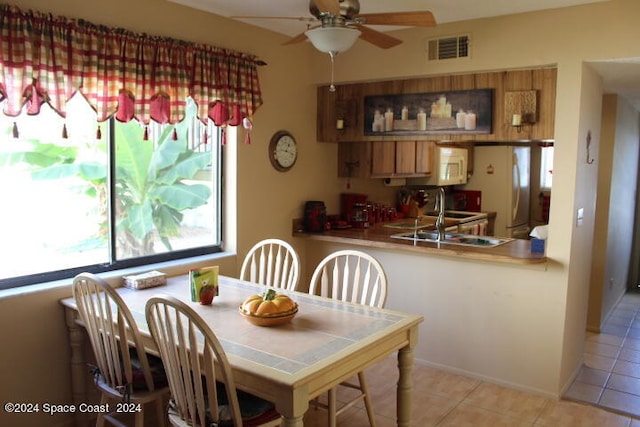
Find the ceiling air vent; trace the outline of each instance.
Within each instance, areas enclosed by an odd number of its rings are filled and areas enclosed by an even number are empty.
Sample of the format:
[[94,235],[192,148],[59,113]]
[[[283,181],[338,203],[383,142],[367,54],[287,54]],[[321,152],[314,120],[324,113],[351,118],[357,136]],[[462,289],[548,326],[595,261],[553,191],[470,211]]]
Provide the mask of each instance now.
[[468,57],[469,55],[469,38],[467,35],[457,36],[428,40],[428,60],[440,60],[457,58]]

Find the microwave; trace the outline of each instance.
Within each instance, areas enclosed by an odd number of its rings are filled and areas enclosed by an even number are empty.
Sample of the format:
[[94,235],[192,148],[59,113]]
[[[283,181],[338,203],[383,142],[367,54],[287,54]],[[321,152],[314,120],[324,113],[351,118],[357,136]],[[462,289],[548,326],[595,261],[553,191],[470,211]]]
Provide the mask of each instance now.
[[463,184],[467,183],[467,172],[468,152],[466,148],[440,146],[436,146],[434,153],[433,171],[430,177],[420,178],[413,178],[407,179],[407,184],[412,185],[420,185],[443,186]]

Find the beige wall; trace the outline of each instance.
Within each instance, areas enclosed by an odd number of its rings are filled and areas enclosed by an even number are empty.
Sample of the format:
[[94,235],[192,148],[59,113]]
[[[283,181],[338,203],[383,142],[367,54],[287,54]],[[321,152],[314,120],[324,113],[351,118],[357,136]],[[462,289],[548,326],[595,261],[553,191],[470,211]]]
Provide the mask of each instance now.
[[[586,160],[586,138],[589,131],[595,136],[600,134],[600,126],[602,91],[602,80],[586,66],[580,64],[576,71],[581,77],[577,79],[580,89],[576,95],[575,106],[579,121],[574,144],[566,144],[575,150],[573,158],[562,156],[559,151],[554,152],[554,179],[562,173],[564,164],[575,167],[574,183],[567,187],[563,186],[561,177],[560,191],[552,190],[555,201],[550,220],[550,248],[553,244],[554,235],[561,239],[563,229],[558,229],[558,215],[564,215],[564,230],[570,230],[568,264],[558,264],[555,271],[559,277],[566,278],[566,283],[559,292],[559,301],[564,300],[565,311],[558,324],[563,330],[563,347],[559,380],[559,387],[566,386],[580,367],[579,363],[582,359],[588,297],[590,270],[588,266],[592,264],[591,250],[593,242],[593,229],[595,218],[595,203],[597,183],[597,163],[588,164]],[[599,139],[594,137],[591,144],[591,149],[594,156],[598,156]],[[582,225],[576,222],[576,212],[580,209],[584,209],[584,219]],[[562,193],[573,188],[572,193]],[[566,205],[561,203],[566,200]]]
[[[599,165],[598,190],[596,204],[596,224],[609,224],[609,219],[610,188],[612,180],[612,174],[608,172],[612,170],[615,139],[616,120],[618,101],[618,95],[604,95],[602,106],[602,128],[600,136],[601,142],[598,161]],[[595,262],[591,266],[591,281],[587,321],[587,329],[593,331],[599,331],[604,315],[602,311],[603,295],[607,288],[607,284],[604,278],[606,264],[599,260],[606,260],[607,248],[606,241],[609,227],[594,227],[594,239],[596,243],[593,248],[593,258]]]
[[[397,288],[417,286],[414,271],[424,278],[420,298],[443,302],[463,301],[460,310],[426,312],[421,334],[429,334],[421,343],[424,360],[438,365],[557,397],[574,375],[581,362],[587,304],[595,205],[596,165],[585,165],[584,142],[587,131],[592,130],[596,157],[599,143],[601,80],[582,64],[587,59],[638,57],[640,3],[634,0],[615,0],[583,7],[443,25],[434,28],[397,31],[404,44],[386,52],[360,42],[336,61],[337,81],[372,80],[538,66],[553,64],[558,66],[558,97],[556,109],[556,159],[548,254],[551,260],[546,271],[459,262],[438,257],[426,260],[381,253]],[[330,212],[338,212],[339,193],[346,190],[346,179],[336,178],[336,145],[315,142],[315,85],[329,80],[329,59],[306,44],[282,47],[285,37],[162,1],[145,0],[104,2],[15,0],[18,6],[88,19],[93,22],[232,48],[257,54],[270,65],[259,70],[265,103],[256,113],[251,145],[231,143],[226,149],[229,160],[237,159],[237,168],[230,162],[230,175],[237,178],[238,201],[226,219],[228,224],[237,224],[237,236],[228,235],[229,251],[243,254],[255,241],[270,236],[290,239],[290,218],[301,216],[305,200],[324,200]],[[69,402],[68,351],[59,298],[71,295],[67,286],[12,298],[0,294],[0,321],[4,326],[0,334],[5,350],[0,357],[3,383],[0,401]],[[425,42],[429,37],[469,32],[472,42],[472,58],[431,63],[426,62]],[[300,157],[292,172],[278,173],[269,164],[266,149],[269,138],[278,129],[289,129],[300,143]],[[379,181],[353,180],[351,191],[368,192],[374,200],[391,201],[394,193]],[[293,240],[303,259],[303,277],[307,277],[323,248]],[[61,425],[66,419],[10,417],[0,412],[1,425]],[[421,301],[407,298],[392,289],[390,303],[399,308],[420,309]],[[239,266],[234,256],[220,262],[224,274],[236,275]],[[585,207],[585,225],[576,228],[574,218],[576,208]],[[486,329],[482,323],[494,308],[501,322],[491,320]],[[477,352],[482,359],[462,361],[458,349],[470,358]],[[482,338],[503,346],[488,349]],[[615,23],[602,31],[604,23]],[[449,328],[456,333],[447,339]],[[465,331],[473,327],[474,336]],[[434,347],[449,342],[449,347]]]

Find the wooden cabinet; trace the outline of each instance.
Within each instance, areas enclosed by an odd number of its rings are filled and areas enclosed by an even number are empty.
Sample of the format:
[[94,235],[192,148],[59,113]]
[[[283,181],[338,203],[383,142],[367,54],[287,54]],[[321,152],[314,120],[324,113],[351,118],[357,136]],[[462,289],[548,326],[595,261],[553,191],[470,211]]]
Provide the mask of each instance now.
[[396,175],[412,175],[417,173],[418,166],[417,147],[417,143],[412,141],[397,141],[395,148],[395,169],[394,171]]
[[435,141],[415,141],[415,175],[420,176],[427,176],[432,174],[433,168],[433,152],[435,145]]
[[371,172],[370,177],[375,178],[398,177],[421,177],[430,175],[433,167],[433,148],[436,142],[430,141],[373,141],[371,144]]
[[[421,177],[430,176],[434,169],[434,151],[437,144],[435,141],[365,141],[361,142],[343,142],[338,145],[338,177],[365,178],[386,178]],[[468,152],[468,174],[473,174],[473,164],[474,142],[464,141],[462,142],[453,142],[442,145],[466,148]]]
[[371,164],[371,171],[370,175],[372,178],[381,177],[389,177],[394,176],[396,159],[396,141],[375,141],[370,143],[372,147],[371,152],[372,157]]

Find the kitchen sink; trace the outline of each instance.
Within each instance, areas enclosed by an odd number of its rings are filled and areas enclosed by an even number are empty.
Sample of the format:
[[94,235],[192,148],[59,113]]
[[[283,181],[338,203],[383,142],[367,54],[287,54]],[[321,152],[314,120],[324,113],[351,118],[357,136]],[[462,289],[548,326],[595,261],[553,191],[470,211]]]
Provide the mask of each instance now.
[[[444,213],[445,218],[458,219],[477,219],[486,217],[486,214],[478,212],[470,212],[460,211],[446,210]],[[430,211],[425,214],[425,216],[432,217],[438,217],[438,211]]]
[[435,221],[427,221],[425,220],[416,222],[414,219],[410,221],[405,221],[395,222],[384,224],[384,227],[390,228],[407,229],[419,229],[424,228],[431,227],[435,225]]
[[446,233],[443,240],[438,241],[438,233],[434,230],[418,230],[415,232],[408,232],[392,235],[390,236],[394,238],[422,242],[438,242],[442,244],[447,244],[477,247],[495,247],[511,241],[514,239],[489,236],[483,236],[455,233]]

